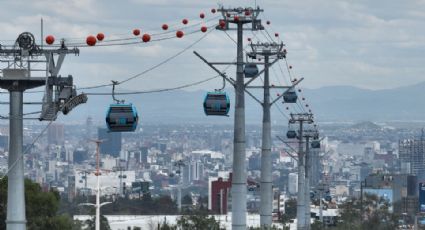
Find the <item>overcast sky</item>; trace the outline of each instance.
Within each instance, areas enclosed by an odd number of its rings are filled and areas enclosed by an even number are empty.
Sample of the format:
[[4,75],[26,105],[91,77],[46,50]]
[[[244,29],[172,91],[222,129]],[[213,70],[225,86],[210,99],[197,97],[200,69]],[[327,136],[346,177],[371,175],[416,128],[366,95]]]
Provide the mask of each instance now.
[[[263,21],[270,20],[271,24],[265,28],[271,33],[278,32],[288,51],[288,61],[293,67],[294,74],[298,77],[305,77],[302,87],[313,88],[335,85],[349,85],[372,89],[391,88],[419,83],[425,80],[425,0],[419,0],[359,0],[355,1],[343,0],[256,0],[265,11],[261,16]],[[9,44],[23,31],[33,32],[39,42],[40,36],[40,17],[44,18],[44,34],[51,34],[58,38],[84,38],[88,35],[103,32],[108,40],[111,35],[131,36],[131,32],[135,27],[148,32],[160,32],[162,23],[168,23],[171,28],[180,27],[182,18],[188,18],[191,24],[199,20],[199,12],[206,12],[206,20],[215,16],[209,12],[221,2],[224,6],[254,6],[255,1],[172,0],[132,0],[128,1],[96,0],[0,0],[0,44]],[[181,50],[202,36],[199,32],[185,38],[127,46],[81,48],[79,57],[68,56],[61,71],[62,75],[72,74],[77,85],[81,87],[107,83],[111,80],[121,80],[141,72]],[[138,90],[172,87],[201,80],[213,76],[214,72],[193,55],[192,51],[196,50],[210,61],[232,61],[236,54],[236,47],[226,34],[220,31],[213,31],[197,45],[172,61],[149,73],[142,78],[121,85],[119,89]],[[221,80],[216,80],[186,90],[216,89],[221,84]],[[273,80],[276,84],[284,78],[276,64]],[[258,32],[257,37],[264,40],[263,34]],[[246,37],[253,37],[252,32],[246,32]],[[229,75],[233,74],[234,70],[228,69]],[[228,33],[234,37],[234,31]]]

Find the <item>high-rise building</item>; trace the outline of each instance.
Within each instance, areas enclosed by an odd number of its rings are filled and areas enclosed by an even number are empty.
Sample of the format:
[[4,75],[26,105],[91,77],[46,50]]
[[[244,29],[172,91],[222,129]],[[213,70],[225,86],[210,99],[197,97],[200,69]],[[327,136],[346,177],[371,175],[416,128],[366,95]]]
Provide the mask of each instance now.
[[86,134],[85,134],[87,139],[92,139],[93,137],[93,133],[92,129],[93,125],[93,120],[91,116],[88,116],[86,122]]
[[425,179],[425,140],[421,139],[422,140],[405,139],[407,140],[399,140],[399,156],[400,162],[404,167],[409,166],[410,170],[407,168],[403,168],[404,171],[413,174],[417,176],[419,180]]
[[392,210],[397,213],[407,213],[413,217],[417,210],[418,206],[418,184],[417,177],[413,175],[405,174],[374,174],[366,177],[364,186],[363,187],[363,193],[370,193],[386,199],[389,201]]
[[5,135],[1,135],[0,133],[0,148],[5,149],[3,150],[8,150],[8,148],[9,136]]
[[229,203],[228,199],[230,195],[231,185],[232,181],[231,174],[229,180],[224,180],[221,177],[214,181],[211,181],[211,187],[210,185],[211,190],[209,192],[209,196],[210,210],[215,213],[220,214],[227,214],[228,208],[228,203]]
[[87,150],[86,150],[82,148],[77,148],[79,149],[74,150],[73,155],[73,162],[79,164],[83,163],[83,161],[87,160],[89,157],[88,158],[88,154]]
[[290,173],[288,177],[288,190],[289,194],[293,195],[297,194],[298,190],[298,174],[296,173]]
[[62,124],[52,123],[48,128],[47,132],[48,140],[48,144],[61,145],[65,144],[64,143],[64,125]]
[[68,201],[71,202],[73,201],[76,196],[76,190],[75,181],[75,177],[74,175],[70,175],[69,177],[68,175]]
[[311,166],[310,169],[310,186],[312,187],[316,187],[322,179],[323,166],[322,163],[320,155],[320,149],[313,149],[313,148],[309,150]]
[[122,140],[121,132],[110,132],[105,128],[99,128],[98,131],[98,139],[103,141],[100,145],[100,152],[103,154],[108,154],[114,157],[118,157],[120,156],[121,146],[121,138]]

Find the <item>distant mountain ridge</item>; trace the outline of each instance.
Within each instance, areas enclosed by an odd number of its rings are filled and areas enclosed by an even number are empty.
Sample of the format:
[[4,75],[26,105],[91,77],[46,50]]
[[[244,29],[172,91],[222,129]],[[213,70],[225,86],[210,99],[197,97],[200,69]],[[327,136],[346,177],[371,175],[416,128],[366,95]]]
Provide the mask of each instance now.
[[[316,89],[305,89],[304,93],[314,113],[317,121],[335,122],[348,121],[398,121],[425,120],[425,81],[419,84],[391,89],[379,90],[371,90],[358,88],[350,86],[329,86]],[[134,103],[139,112],[141,123],[161,123],[165,124],[182,123],[216,123],[233,124],[234,96],[232,89],[227,89],[231,99],[231,111],[228,117],[206,117],[203,111],[202,104],[206,91],[194,91],[190,92],[180,90],[157,93],[121,96],[126,102]],[[83,122],[89,114],[95,121],[103,122],[107,107],[112,101],[111,96],[89,96],[88,103],[78,107],[65,117],[60,119],[65,122],[72,121]],[[259,124],[262,120],[262,107],[247,95],[246,100],[246,123]],[[272,111],[272,120],[286,124],[286,120],[275,107]],[[41,109],[36,106],[25,106],[25,111],[35,111]],[[34,94],[24,96],[24,101],[29,101],[34,98]],[[8,94],[0,95],[2,101],[8,101]],[[258,97],[262,98],[261,90],[254,91]],[[90,92],[105,92],[105,89]],[[7,114],[7,105],[2,110]],[[284,110],[284,106],[279,106]]]

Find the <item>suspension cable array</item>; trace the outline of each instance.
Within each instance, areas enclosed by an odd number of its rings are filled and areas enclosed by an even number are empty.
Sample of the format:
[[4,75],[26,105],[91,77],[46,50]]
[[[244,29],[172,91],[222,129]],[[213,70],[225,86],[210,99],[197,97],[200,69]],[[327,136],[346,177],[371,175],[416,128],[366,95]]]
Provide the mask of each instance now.
[[[203,109],[206,115],[227,117],[230,110],[230,99],[226,91],[226,82],[235,89],[235,108],[234,157],[232,189],[232,229],[246,229],[246,177],[245,156],[245,92],[263,107],[263,134],[261,184],[261,226],[267,228],[272,226],[272,213],[271,149],[272,145],[270,108],[275,104],[281,115],[288,120],[288,131],[286,137],[290,139],[298,139],[299,184],[298,205],[298,229],[309,230],[309,202],[306,195],[310,190],[308,182],[308,148],[320,148],[320,140],[317,126],[314,122],[314,118],[311,107],[298,84],[305,78],[294,78],[293,68],[287,60],[287,49],[278,32],[273,33],[269,31],[270,21],[264,26],[260,17],[263,10],[256,6],[255,8],[248,7],[211,9],[211,14],[220,14],[207,19],[205,13],[200,13],[199,19],[183,19],[180,23],[172,25],[163,24],[160,31],[147,29],[142,35],[140,28],[136,28],[125,33],[107,35],[102,32],[84,37],[62,38],[57,45],[53,34],[43,38],[47,46],[36,46],[34,36],[30,33],[23,33],[13,45],[0,45],[0,58],[8,67],[1,69],[0,86],[10,92],[11,96],[10,104],[13,104],[12,98],[17,99],[21,107],[24,103],[21,96],[25,93],[44,93],[41,112],[11,113],[9,117],[0,115],[0,119],[9,119],[19,128],[24,116],[40,113],[39,121],[50,121],[44,130],[31,142],[34,144],[61,112],[65,115],[78,105],[87,102],[87,96],[102,96],[111,95],[112,102],[107,109],[106,126],[110,132],[132,132],[137,130],[139,115],[134,105],[116,98],[117,95],[137,95],[163,92],[192,87],[221,77],[223,82],[220,88],[207,92],[203,102]],[[66,53],[79,54],[79,48],[121,46],[135,46],[175,39],[181,39],[187,35],[202,34],[187,46],[156,64],[141,72],[123,79],[115,79],[110,83],[106,83],[83,87],[74,87],[72,75],[66,78],[57,75]],[[116,91],[118,87],[143,76],[177,58],[203,40],[215,30],[223,31],[230,40],[237,45],[237,57],[234,62],[210,63],[198,53],[194,52],[200,59],[215,71],[217,75],[178,86],[161,88],[152,90],[124,91]],[[13,83],[24,79],[9,79],[17,71],[23,76],[32,70],[30,63],[37,56],[45,56],[46,76],[41,78],[27,77],[33,84],[25,88],[14,88]],[[20,163],[24,155],[18,155],[9,161],[9,168],[6,174],[14,170],[23,170]],[[250,52],[243,45],[243,30],[250,30],[253,38],[248,38]],[[25,215],[10,217],[16,224],[25,226]],[[236,64],[236,78],[232,78],[223,71]],[[250,90],[263,89],[265,94],[261,101]],[[92,90],[112,86],[111,92],[93,92]],[[45,90],[23,92],[27,89],[38,87],[45,85]],[[270,69],[279,84],[273,84],[270,79]],[[305,131],[303,127],[306,123],[312,124],[314,128]],[[236,40],[227,32],[233,30],[237,32]],[[10,152],[18,151],[23,147],[18,144]],[[221,70],[214,66],[224,64],[228,66]],[[88,92],[77,95],[77,90],[84,90]],[[21,211],[25,212],[25,206],[17,208]],[[271,94],[272,90],[277,93],[275,98]],[[252,85],[260,80],[262,85]],[[53,59],[54,55],[59,55],[58,59]],[[300,129],[294,128],[297,122]],[[303,146],[305,139],[308,146]],[[273,67],[277,64],[278,71]],[[287,114],[290,110],[296,112]],[[281,107],[287,105],[286,110]]]

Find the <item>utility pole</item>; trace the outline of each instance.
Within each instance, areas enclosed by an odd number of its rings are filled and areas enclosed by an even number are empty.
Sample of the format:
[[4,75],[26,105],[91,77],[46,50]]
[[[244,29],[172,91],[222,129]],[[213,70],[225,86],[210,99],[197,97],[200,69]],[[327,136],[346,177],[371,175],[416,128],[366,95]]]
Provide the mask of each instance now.
[[[275,43],[259,43],[255,44],[251,44],[252,52],[247,54],[250,58],[255,59],[258,57],[264,57],[264,87],[263,85],[264,93],[263,101],[261,104],[263,108],[262,139],[261,164],[261,174],[260,197],[260,226],[265,229],[271,228],[272,222],[272,204],[273,200],[272,181],[272,166],[271,149],[272,145],[271,134],[271,122],[270,107],[275,101],[271,102],[270,97],[270,89],[269,70],[270,64],[269,62],[270,58],[281,59],[286,57],[286,51],[282,42],[279,44]],[[246,87],[250,89],[250,86]]]
[[95,230],[100,230],[100,180],[99,178],[101,174],[99,169],[100,165],[99,146],[102,141],[100,140],[93,140],[94,143],[96,143],[96,172],[95,174],[97,179],[96,198],[96,206],[95,204],[96,210],[96,215]]
[[289,123],[299,123],[299,130],[297,135],[299,147],[298,154],[298,182],[297,205],[297,230],[306,230],[306,200],[305,191],[306,190],[305,183],[305,155],[303,146],[304,128],[304,124],[309,124],[313,123],[313,114],[309,113],[302,113],[292,114],[291,112]]
[[182,187],[182,170],[181,170],[185,165],[185,163],[181,160],[180,160],[173,165],[178,167],[178,171],[177,169],[176,174],[178,174],[178,186],[177,203],[179,213],[181,213],[182,207],[181,201],[182,197],[181,191]]
[[106,202],[100,203],[100,191],[101,193],[100,184],[100,174],[101,176],[100,169],[100,153],[99,149],[100,145],[102,142],[102,140],[92,140],[92,142],[96,143],[96,170],[95,174],[97,182],[96,193],[96,202],[95,204],[89,203],[83,203],[78,205],[83,206],[94,206],[96,210],[95,223],[95,230],[100,230],[100,208],[105,205],[112,203],[110,202]]
[[[31,33],[25,32],[19,35],[14,45],[7,46],[0,45],[0,62],[7,63],[8,67],[2,70],[3,75],[0,79],[0,88],[8,90],[10,94],[9,132],[10,138],[9,147],[8,170],[8,187],[7,218],[6,222],[7,230],[26,230],[24,174],[23,152],[23,91],[45,85],[46,89],[45,97],[43,101],[43,111],[50,111],[47,117],[46,113],[42,113],[40,120],[55,120],[59,110],[66,114],[80,103],[85,103],[88,97],[84,94],[77,96],[72,81],[72,77],[65,78],[61,78],[58,74],[66,54],[79,54],[79,49],[68,49],[62,40],[60,48],[56,49],[46,49],[36,45],[34,36]],[[46,63],[45,70],[32,68],[32,63]],[[32,76],[33,72],[36,75],[44,72],[45,76]],[[76,100],[74,105],[69,105],[70,102]],[[53,60],[55,55],[58,56],[57,61]],[[53,100],[54,94],[57,97]]]
[[[245,96],[244,92],[246,88],[244,82],[244,74],[243,70],[244,66],[243,55],[243,30],[262,30],[265,28],[261,25],[261,21],[257,17],[263,10],[258,7],[254,9],[252,8],[227,8],[221,7],[217,12],[221,12],[223,19],[220,19],[217,29],[225,31],[230,30],[237,30],[237,58],[236,63],[215,63],[216,64],[236,64],[236,81],[227,77],[226,74],[222,73],[214,67],[214,63],[209,62],[205,59],[195,52],[196,55],[217,72],[226,80],[234,86],[235,90],[235,106],[234,129],[234,143],[232,185],[232,230],[246,230],[246,199],[247,191],[246,184],[247,180],[245,160],[246,160],[245,137]],[[236,25],[236,28],[230,28],[230,24]]]

